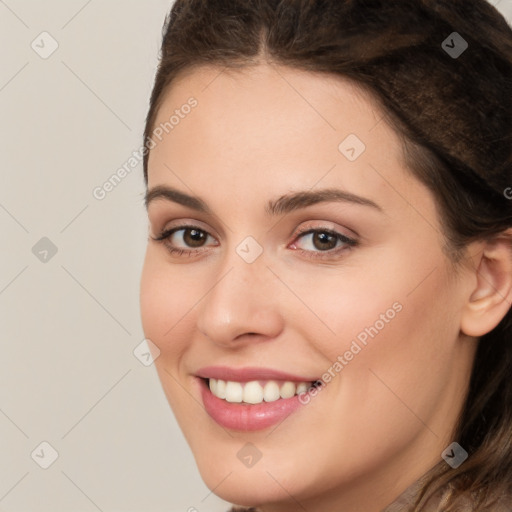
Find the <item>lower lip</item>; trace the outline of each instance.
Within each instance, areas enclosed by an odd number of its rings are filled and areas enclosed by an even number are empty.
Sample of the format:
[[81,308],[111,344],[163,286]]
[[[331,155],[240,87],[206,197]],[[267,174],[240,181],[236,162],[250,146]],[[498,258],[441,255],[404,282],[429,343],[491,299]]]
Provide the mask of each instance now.
[[231,403],[217,397],[212,394],[205,380],[199,379],[200,383],[202,400],[206,411],[212,419],[224,428],[241,431],[253,431],[262,430],[280,423],[301,406],[298,395],[285,399],[279,399],[273,402],[265,402],[258,404]]

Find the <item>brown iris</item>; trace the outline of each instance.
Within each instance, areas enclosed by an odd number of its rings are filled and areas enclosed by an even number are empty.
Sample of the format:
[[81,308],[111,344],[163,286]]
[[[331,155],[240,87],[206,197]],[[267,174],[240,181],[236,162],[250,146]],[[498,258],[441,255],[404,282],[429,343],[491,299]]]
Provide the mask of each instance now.
[[335,248],[337,242],[337,238],[335,235],[325,232],[314,232],[313,235],[313,245],[318,249],[323,250],[327,250]]
[[192,247],[200,247],[206,238],[206,234],[202,231],[192,228],[184,229],[183,239],[187,245],[187,246]]

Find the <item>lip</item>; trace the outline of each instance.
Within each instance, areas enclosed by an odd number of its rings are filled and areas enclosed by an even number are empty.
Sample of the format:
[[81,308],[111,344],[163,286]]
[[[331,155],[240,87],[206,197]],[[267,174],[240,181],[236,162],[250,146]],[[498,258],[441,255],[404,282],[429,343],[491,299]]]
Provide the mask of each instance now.
[[285,399],[280,399],[273,402],[265,402],[258,404],[231,403],[217,397],[212,394],[204,378],[198,377],[196,380],[200,388],[201,397],[207,414],[219,425],[227,429],[246,432],[262,430],[282,422],[291,414],[302,406],[298,395]]
[[267,368],[249,367],[235,368],[223,366],[210,366],[202,368],[196,372],[196,376],[205,379],[213,378],[227,381],[244,382],[259,380],[273,380],[299,382],[315,382],[319,377],[303,376],[299,376],[277,370]]

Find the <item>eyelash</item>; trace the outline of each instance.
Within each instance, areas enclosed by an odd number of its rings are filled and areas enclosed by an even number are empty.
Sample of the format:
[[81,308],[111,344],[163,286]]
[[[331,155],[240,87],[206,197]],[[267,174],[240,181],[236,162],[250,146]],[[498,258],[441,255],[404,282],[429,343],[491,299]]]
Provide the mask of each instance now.
[[[340,241],[346,245],[334,249],[330,249],[326,251],[313,251],[301,249],[294,249],[302,254],[306,254],[308,258],[315,259],[325,259],[334,257],[341,253],[358,245],[357,241],[331,229],[321,228],[306,228],[296,233],[294,240],[312,233],[322,233],[334,236]],[[190,249],[180,249],[175,247],[169,246],[166,242],[170,237],[174,233],[182,230],[191,229],[197,230],[210,236],[206,231],[194,225],[185,224],[161,232],[158,237],[150,237],[155,241],[164,245],[170,254],[178,256],[190,256],[207,251],[207,250],[200,248],[196,250]]]

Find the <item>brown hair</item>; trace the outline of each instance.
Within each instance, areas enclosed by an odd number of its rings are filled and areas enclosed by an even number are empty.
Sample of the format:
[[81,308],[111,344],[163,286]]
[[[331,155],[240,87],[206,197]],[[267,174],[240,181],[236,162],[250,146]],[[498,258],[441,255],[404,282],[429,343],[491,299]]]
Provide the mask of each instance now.
[[[337,74],[350,79],[370,94],[381,107],[389,123],[402,139],[404,160],[410,171],[433,192],[441,218],[448,251],[456,264],[467,242],[494,236],[512,226],[512,202],[505,197],[505,190],[512,185],[512,30],[500,13],[484,0],[176,0],[164,23],[161,53],[145,127],[144,179],[148,182],[148,155],[157,112],[168,88],[181,72],[207,63],[228,68],[244,68],[264,61],[315,72]],[[475,511],[493,506],[491,497],[512,492],[512,314],[510,309],[500,324],[480,340],[465,405],[454,436],[470,457],[456,470],[444,464],[423,489],[414,509],[419,511],[430,494],[449,486],[455,488],[446,510],[453,510],[459,498],[470,497]],[[461,55],[450,55],[447,48],[455,46],[453,32],[457,32],[469,45]]]

